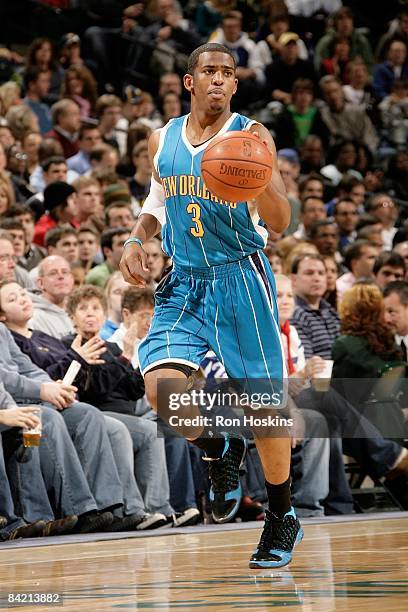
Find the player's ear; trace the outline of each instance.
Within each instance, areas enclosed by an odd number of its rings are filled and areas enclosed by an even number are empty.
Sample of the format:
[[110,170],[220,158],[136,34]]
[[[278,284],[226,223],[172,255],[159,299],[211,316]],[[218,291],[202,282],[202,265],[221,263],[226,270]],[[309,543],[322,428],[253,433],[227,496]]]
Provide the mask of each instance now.
[[193,76],[189,74],[185,74],[183,78],[184,86],[188,92],[193,92]]
[[234,85],[233,96],[236,93],[238,84],[238,80],[239,79],[235,78],[235,87]]

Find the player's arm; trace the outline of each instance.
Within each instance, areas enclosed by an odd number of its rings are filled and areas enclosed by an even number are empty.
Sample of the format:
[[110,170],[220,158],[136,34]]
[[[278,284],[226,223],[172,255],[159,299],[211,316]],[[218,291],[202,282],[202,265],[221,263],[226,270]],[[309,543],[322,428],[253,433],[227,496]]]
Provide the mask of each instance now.
[[272,154],[272,160],[273,166],[271,179],[265,190],[255,199],[260,217],[270,229],[277,233],[283,232],[289,225],[291,216],[291,208],[286,195],[286,190],[277,165],[277,154],[275,145],[272,137],[270,133],[263,125],[257,123],[250,126],[249,131],[259,135],[260,139],[265,142]]
[[[159,233],[164,222],[165,213],[164,200],[164,191],[159,177],[154,167],[153,160],[158,148],[160,135],[160,130],[156,130],[150,137],[148,146],[150,158],[153,170],[150,191],[144,203],[142,211],[130,235],[131,236],[137,238],[144,244],[145,242]],[[123,252],[120,264],[120,269],[125,280],[130,283],[140,287],[144,287],[146,282],[142,275],[143,272],[148,272],[147,257],[143,247],[135,242],[126,245]]]

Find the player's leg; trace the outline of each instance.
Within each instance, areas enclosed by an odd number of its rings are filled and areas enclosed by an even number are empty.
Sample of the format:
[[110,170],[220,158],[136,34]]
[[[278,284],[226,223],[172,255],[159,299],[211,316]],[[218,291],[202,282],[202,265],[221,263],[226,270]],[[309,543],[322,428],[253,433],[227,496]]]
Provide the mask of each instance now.
[[[201,411],[196,404],[180,405],[173,413],[170,395],[179,397],[186,392],[188,385],[187,373],[167,367],[148,371],[145,375],[145,384],[147,399],[152,406],[165,421],[180,435],[205,452],[205,459],[209,464],[209,474],[211,482],[210,498],[214,520],[218,522],[225,522],[232,519],[237,512],[242,495],[239,477],[239,470],[245,457],[246,447],[245,442],[242,438],[230,436],[227,432],[221,437],[212,437],[212,428],[203,422]],[[191,421],[198,423],[190,425]]]
[[[214,292],[215,300],[223,306],[218,313],[216,334],[210,345],[223,363],[229,376],[234,379],[245,379],[250,389],[263,391],[269,384],[283,402],[284,378],[286,373],[278,323],[274,281],[269,265],[257,254],[239,262],[239,271],[224,279],[220,279]],[[290,562],[294,545],[302,536],[301,528],[290,502],[290,437],[287,431],[272,430],[263,427],[253,430],[264,473],[269,505],[264,530],[258,547],[251,559],[250,567],[280,567]],[[257,417],[284,415],[271,401],[271,407],[255,413]]]
[[[210,495],[215,519],[221,522],[232,519],[238,509],[241,496],[239,481],[239,468],[245,455],[246,448],[243,439],[234,440],[229,435],[214,437],[211,424],[206,423],[199,406],[192,402],[185,405],[176,402],[175,398],[180,397],[187,389],[189,374],[198,368],[208,350],[207,331],[208,321],[212,321],[212,315],[207,307],[210,302],[208,293],[211,289],[212,276],[208,279],[199,275],[195,278],[189,269],[188,275],[181,271],[174,271],[169,279],[156,294],[156,310],[148,336],[139,347],[139,356],[140,366],[145,379],[146,394],[149,402],[159,415],[177,432],[205,452],[209,465],[212,484]],[[228,465],[228,473],[233,472],[235,477],[226,477],[224,465]]]

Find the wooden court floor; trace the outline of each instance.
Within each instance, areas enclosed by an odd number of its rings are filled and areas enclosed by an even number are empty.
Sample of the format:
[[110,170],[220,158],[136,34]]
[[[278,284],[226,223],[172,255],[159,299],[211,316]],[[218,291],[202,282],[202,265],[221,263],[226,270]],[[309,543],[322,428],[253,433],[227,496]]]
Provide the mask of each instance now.
[[47,605],[23,606],[22,610],[61,610],[68,611],[89,610],[96,612],[107,610],[220,611],[232,610],[261,612],[271,609],[289,609],[293,611],[408,611],[408,518],[386,519],[317,524],[305,526],[305,538],[298,548],[294,561],[289,567],[279,571],[250,570],[247,565],[249,556],[259,536],[256,529],[185,534],[19,549],[0,550],[0,610],[7,609],[4,597],[9,591],[63,592],[64,607]]

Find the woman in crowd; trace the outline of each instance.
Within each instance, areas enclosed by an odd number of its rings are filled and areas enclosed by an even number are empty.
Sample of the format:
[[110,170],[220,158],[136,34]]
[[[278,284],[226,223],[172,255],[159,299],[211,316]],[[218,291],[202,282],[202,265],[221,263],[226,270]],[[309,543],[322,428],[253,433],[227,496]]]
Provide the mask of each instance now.
[[75,101],[79,106],[81,113],[81,118],[85,119],[92,115],[97,96],[97,84],[89,69],[84,66],[79,66],[73,65],[66,69],[61,90],[61,97],[65,98],[69,98]]
[[48,103],[52,103],[56,101],[60,98],[60,93],[64,71],[62,67],[58,63],[55,58],[54,48],[50,39],[46,38],[35,38],[28,49],[26,67],[36,66],[42,70],[48,72],[50,76],[50,85],[47,99]]

